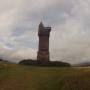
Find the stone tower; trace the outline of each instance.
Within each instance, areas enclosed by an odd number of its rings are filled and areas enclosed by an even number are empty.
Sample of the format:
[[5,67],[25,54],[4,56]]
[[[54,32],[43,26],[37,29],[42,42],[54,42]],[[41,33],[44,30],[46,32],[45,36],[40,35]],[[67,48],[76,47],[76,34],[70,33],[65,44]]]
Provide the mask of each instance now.
[[38,51],[37,60],[43,62],[48,62],[50,58],[49,53],[49,39],[51,28],[52,27],[44,27],[43,23],[41,22],[39,25],[38,33],[39,39],[39,44]]

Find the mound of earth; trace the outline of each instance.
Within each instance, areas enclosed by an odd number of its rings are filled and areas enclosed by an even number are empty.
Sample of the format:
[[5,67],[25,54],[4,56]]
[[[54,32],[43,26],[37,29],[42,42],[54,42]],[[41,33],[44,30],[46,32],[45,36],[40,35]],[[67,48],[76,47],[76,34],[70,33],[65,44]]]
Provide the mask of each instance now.
[[23,60],[18,63],[20,64],[28,65],[41,66],[47,66],[52,67],[50,66],[61,67],[70,67],[71,65],[69,63],[57,61],[53,61],[43,62],[45,61],[41,62],[43,61],[31,60]]

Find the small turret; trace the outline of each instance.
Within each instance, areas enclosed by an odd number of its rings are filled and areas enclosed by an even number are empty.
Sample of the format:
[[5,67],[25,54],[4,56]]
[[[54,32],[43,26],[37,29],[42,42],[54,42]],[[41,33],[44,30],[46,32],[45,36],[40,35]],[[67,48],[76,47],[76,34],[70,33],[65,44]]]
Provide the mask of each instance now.
[[42,22],[39,24],[38,35],[39,36],[44,35],[42,36],[46,35],[44,36],[49,36],[51,29],[51,27],[44,27],[44,26]]
[[39,28],[43,28],[44,26],[42,22],[39,24]]

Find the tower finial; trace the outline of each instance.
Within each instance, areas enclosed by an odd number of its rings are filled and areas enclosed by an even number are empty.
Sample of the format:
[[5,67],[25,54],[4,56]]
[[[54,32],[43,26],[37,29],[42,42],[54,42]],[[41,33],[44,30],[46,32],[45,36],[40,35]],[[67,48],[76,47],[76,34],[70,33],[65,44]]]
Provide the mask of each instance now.
[[43,22],[42,24],[42,20],[39,25],[39,27],[44,27]]

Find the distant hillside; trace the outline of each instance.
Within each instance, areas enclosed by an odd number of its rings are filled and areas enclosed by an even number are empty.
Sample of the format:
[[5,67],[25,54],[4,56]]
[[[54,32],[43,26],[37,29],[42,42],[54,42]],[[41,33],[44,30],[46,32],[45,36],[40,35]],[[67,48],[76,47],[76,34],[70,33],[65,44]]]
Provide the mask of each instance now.
[[3,61],[1,58],[0,61]]
[[0,64],[0,90],[90,90],[90,68],[67,68],[51,67],[42,67],[21,65],[13,64],[14,63],[5,62],[1,61]]
[[75,64],[72,66],[83,67],[89,67],[90,66],[90,62],[83,62],[81,63]]

